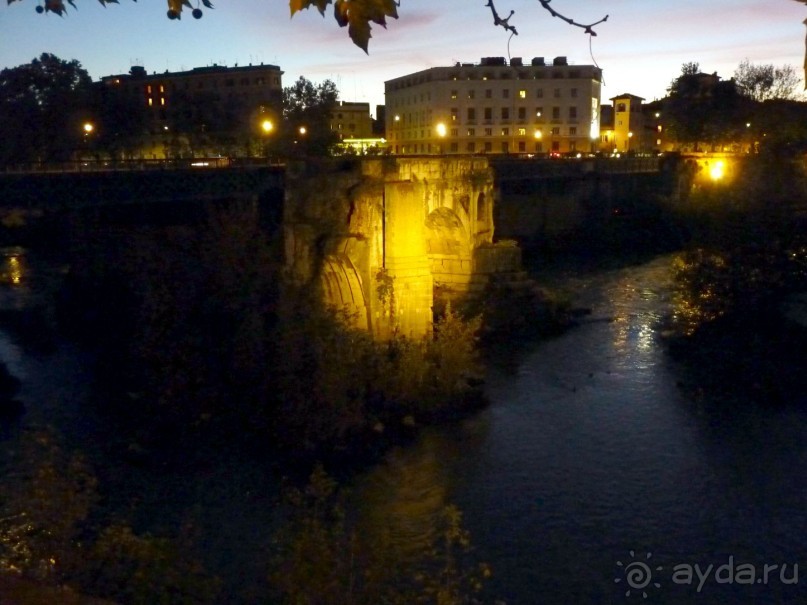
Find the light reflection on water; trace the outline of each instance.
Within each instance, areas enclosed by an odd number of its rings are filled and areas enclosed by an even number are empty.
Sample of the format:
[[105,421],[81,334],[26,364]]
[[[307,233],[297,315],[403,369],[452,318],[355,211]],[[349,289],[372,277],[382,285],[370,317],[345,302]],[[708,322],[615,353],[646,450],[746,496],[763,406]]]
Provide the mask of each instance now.
[[[750,403],[738,409],[718,409],[707,401],[693,401],[677,385],[687,377],[667,356],[658,338],[659,324],[672,309],[669,256],[643,266],[565,280],[567,288],[580,294],[577,303],[593,310],[582,325],[559,338],[540,343],[513,369],[491,367],[487,387],[492,407],[457,427],[428,431],[416,446],[399,450],[357,483],[357,498],[373,523],[393,522],[396,516],[407,515],[409,528],[429,527],[424,519],[440,503],[455,502],[462,510],[480,559],[493,565],[492,595],[514,605],[624,602],[626,582],[614,583],[621,569],[615,563],[629,560],[629,551],[652,552],[654,563],[670,570],[678,563],[723,564],[729,555],[752,564],[799,562],[807,525],[807,477],[801,470],[807,462],[807,414],[796,406],[770,409]],[[717,585],[698,595],[692,587],[673,585],[668,571],[653,603],[785,603],[806,602],[800,587]]]

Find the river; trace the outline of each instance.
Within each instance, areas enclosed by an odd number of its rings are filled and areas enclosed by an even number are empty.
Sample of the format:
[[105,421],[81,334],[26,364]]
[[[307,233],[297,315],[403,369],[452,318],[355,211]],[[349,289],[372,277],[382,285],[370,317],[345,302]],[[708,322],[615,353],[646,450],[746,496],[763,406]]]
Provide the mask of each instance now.
[[[438,510],[450,502],[460,507],[477,556],[494,569],[485,596],[512,605],[575,603],[803,603],[807,598],[807,554],[803,547],[807,533],[807,409],[795,403],[773,407],[750,401],[728,407],[688,388],[686,371],[667,355],[657,327],[671,310],[670,257],[660,257],[643,265],[591,273],[554,275],[555,285],[575,293],[575,304],[593,310],[578,326],[558,337],[498,356],[489,366],[486,387],[491,407],[459,424],[426,430],[415,443],[391,450],[382,462],[352,481],[353,500],[365,531],[392,527],[394,539],[404,543],[424,539]],[[45,350],[29,347],[6,326],[0,330],[0,358],[24,381],[20,397],[29,409],[22,425],[46,422],[66,425],[70,442],[80,443],[82,433],[101,435],[104,429],[83,418],[80,404],[90,383],[85,355],[67,343]],[[258,557],[263,528],[268,527],[274,488],[242,469],[232,482],[235,464],[212,473],[198,504],[212,507],[209,524],[220,532],[207,542],[231,561],[231,570],[252,568],[245,583],[263,577]],[[38,298],[27,283],[38,275],[35,270],[20,283],[7,279],[0,294],[0,311],[28,307]],[[6,439],[20,429],[3,429]]]
[[729,409],[681,387],[687,375],[666,353],[657,328],[671,308],[670,256],[643,265],[557,280],[557,284],[577,294],[576,303],[593,310],[580,326],[489,368],[487,390],[492,406],[456,428],[429,430],[415,445],[396,450],[357,484],[358,498],[374,523],[389,523],[401,528],[401,539],[414,539],[429,526],[429,517],[443,504],[454,502],[462,511],[479,559],[492,564],[491,594],[511,605],[645,601],[656,603],[805,603],[807,576],[793,586],[794,565],[807,563],[804,540],[807,535],[807,409],[792,404],[772,408],[747,401]]

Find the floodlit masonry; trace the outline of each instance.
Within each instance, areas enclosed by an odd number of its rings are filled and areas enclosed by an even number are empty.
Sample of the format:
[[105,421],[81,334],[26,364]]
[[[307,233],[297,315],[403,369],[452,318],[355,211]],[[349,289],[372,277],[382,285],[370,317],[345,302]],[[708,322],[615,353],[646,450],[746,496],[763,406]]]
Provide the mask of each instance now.
[[557,57],[548,65],[542,57],[533,58],[528,65],[521,58],[512,58],[508,64],[502,57],[488,57],[477,63],[458,63],[451,67],[436,67],[399,77],[385,82],[386,132],[390,151],[395,154],[510,153],[552,153],[589,152],[598,148],[602,69],[592,65],[569,65],[565,57]]

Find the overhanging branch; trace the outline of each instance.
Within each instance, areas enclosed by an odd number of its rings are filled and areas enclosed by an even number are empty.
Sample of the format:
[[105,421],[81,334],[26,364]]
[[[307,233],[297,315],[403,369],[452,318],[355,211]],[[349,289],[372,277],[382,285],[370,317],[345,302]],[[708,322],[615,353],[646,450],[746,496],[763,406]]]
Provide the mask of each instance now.
[[561,19],[570,25],[581,28],[587,33],[593,36],[597,35],[593,28],[597,25],[607,21],[608,15],[598,21],[588,24],[582,24],[577,22],[572,19],[561,14],[556,11],[550,6],[551,0],[538,0],[542,7],[548,11],[553,16]]

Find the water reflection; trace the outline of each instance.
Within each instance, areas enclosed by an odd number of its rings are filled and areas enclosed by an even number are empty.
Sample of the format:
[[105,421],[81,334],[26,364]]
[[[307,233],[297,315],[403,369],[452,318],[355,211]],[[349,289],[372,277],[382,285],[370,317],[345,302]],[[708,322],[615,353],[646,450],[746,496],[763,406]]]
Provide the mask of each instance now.
[[26,278],[28,270],[26,260],[26,252],[24,248],[18,247],[8,247],[6,248],[0,248],[0,284],[15,286],[21,286]]

